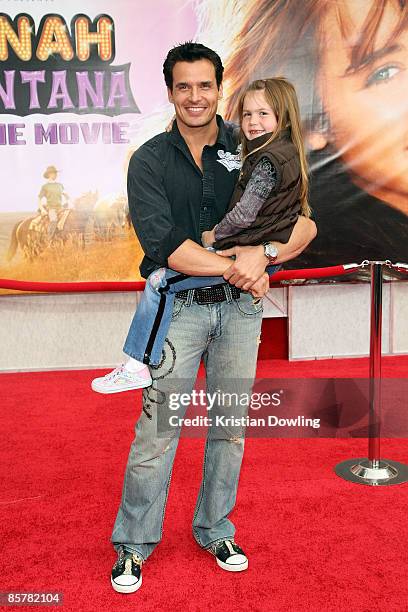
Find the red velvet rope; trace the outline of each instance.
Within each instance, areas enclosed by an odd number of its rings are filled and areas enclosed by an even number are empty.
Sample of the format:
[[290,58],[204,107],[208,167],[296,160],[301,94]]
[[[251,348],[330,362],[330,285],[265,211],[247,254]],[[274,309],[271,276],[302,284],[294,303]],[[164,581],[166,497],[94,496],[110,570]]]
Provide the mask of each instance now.
[[398,272],[403,273],[408,273],[408,264],[402,263],[397,263],[390,266]]
[[348,264],[346,265],[340,265],[331,267],[307,269],[283,270],[275,273],[270,280],[270,284],[272,284],[287,280],[300,280],[315,279],[334,276],[342,275],[354,272],[361,266],[358,264]]
[[[145,286],[145,281],[125,282],[108,282],[104,281],[98,282],[45,282],[25,281],[9,279],[0,279],[0,289],[5,289],[29,292],[72,293],[93,292],[118,292],[143,291]],[[354,272],[361,266],[358,264],[349,264],[323,268],[292,270],[285,270],[275,273],[269,283],[274,285],[286,280],[299,280],[314,279],[341,275]]]

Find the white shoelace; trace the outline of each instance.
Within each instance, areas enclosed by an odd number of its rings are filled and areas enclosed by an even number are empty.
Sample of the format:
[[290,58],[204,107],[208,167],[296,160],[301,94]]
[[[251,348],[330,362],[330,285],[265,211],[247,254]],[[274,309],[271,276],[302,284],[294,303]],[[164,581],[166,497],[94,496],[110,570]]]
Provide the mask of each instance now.
[[116,378],[121,374],[124,374],[126,371],[123,365],[123,364],[120,366],[119,366],[116,368],[110,373],[105,376],[105,379],[109,381],[110,381]]
[[222,540],[213,545],[212,548],[213,553],[216,554],[217,548],[223,544],[225,544],[227,547],[231,555],[233,554],[237,554],[235,550],[233,549],[233,545],[237,546],[234,540],[232,539],[228,539],[226,540]]
[[225,544],[227,547],[231,555],[237,554],[232,545],[231,541],[229,540],[225,540]]

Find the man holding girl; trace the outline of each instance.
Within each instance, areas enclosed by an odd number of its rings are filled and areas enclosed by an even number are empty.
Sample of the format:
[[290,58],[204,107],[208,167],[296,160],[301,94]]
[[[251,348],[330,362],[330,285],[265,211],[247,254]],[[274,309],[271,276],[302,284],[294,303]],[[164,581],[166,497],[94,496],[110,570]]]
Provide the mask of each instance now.
[[[269,289],[268,265],[281,263],[297,256],[315,236],[315,223],[298,213],[308,213],[303,167],[291,135],[289,116],[276,117],[261,83],[248,98],[252,124],[247,133],[256,135],[260,147],[267,145],[258,160],[260,174],[251,184],[257,203],[256,220],[273,212],[264,208],[260,194],[285,191],[289,212],[283,242],[268,243],[267,231],[255,247],[248,241],[224,251],[222,256],[201,246],[202,234],[210,243],[220,227],[235,245],[234,237],[247,233],[256,221],[247,217],[249,208],[243,193],[230,209],[227,222],[223,218],[230,205],[239,173],[236,131],[216,114],[218,101],[222,94],[223,65],[215,52],[197,43],[186,43],[171,50],[164,64],[164,74],[170,103],[174,103],[176,118],[171,132],[158,135],[139,148],[130,161],[128,176],[128,197],[133,224],[145,253],[140,272],[146,277],[160,268],[185,277],[221,277],[204,280],[199,288],[178,289],[174,294],[169,327],[164,340],[159,363],[149,366],[153,384],[144,390],[142,413],[136,425],[136,437],[132,444],[127,465],[121,503],[112,536],[118,558],[112,570],[111,583],[116,592],[135,592],[142,584],[141,566],[161,539],[165,508],[179,431],[168,431],[169,409],[167,399],[172,391],[191,394],[201,359],[205,364],[207,393],[218,391],[250,393],[255,371],[262,316],[261,298]],[[213,555],[221,568],[230,571],[242,571],[248,567],[248,558],[234,540],[235,528],[228,516],[234,507],[244,446],[244,428],[229,427],[215,433],[210,426],[205,449],[203,477],[193,518],[193,534],[199,546]],[[248,407],[213,405],[213,413],[244,416]],[[268,107],[277,124],[269,125],[262,114]],[[242,228],[235,209],[241,204]],[[284,219],[286,213],[274,220]]]

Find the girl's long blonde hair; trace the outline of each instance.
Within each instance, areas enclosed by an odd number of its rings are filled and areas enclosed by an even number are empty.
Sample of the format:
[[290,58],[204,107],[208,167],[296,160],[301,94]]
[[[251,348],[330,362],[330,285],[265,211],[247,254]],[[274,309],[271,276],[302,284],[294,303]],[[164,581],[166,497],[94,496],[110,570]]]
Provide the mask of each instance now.
[[[263,91],[267,102],[275,114],[277,121],[277,126],[268,141],[250,153],[261,150],[278,138],[283,130],[288,129],[290,133],[290,137],[298,152],[300,161],[301,173],[301,189],[300,193],[301,209],[302,216],[310,217],[311,211],[308,201],[308,187],[309,183],[308,170],[301,126],[299,106],[295,89],[293,85],[285,77],[276,77],[272,78],[264,79],[254,81],[243,91],[238,101],[238,112],[242,123],[245,96],[250,92],[259,91]],[[241,130],[242,153],[244,159],[249,155],[248,142]]]

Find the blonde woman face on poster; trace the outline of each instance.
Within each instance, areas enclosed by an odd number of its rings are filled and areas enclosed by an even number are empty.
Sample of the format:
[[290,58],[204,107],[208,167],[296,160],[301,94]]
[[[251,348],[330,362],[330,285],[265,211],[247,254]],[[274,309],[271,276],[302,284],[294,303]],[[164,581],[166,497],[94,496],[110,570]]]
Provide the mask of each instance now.
[[367,33],[362,29],[372,5],[372,0],[345,0],[341,5],[340,18],[336,1],[326,13],[321,22],[320,68],[318,75],[318,88],[328,121],[328,139],[340,153],[352,173],[354,182],[373,195],[408,214],[408,31],[404,29],[395,35],[401,14],[395,2],[386,3],[379,26],[373,40],[373,48],[356,65],[352,65],[352,48]]
[[[293,81],[308,112],[323,110],[323,128],[316,127],[314,116],[303,116],[312,126],[308,134],[310,149],[324,149],[328,143],[337,156],[344,161],[349,170],[353,181],[362,189],[408,214],[408,11],[408,0],[286,0],[248,0],[245,16],[236,39],[238,43],[228,59],[225,74],[228,94],[226,112],[226,118],[236,118],[235,110],[240,91],[254,78],[266,78],[275,74],[285,75]],[[321,125],[321,117],[316,117],[316,122]]]

